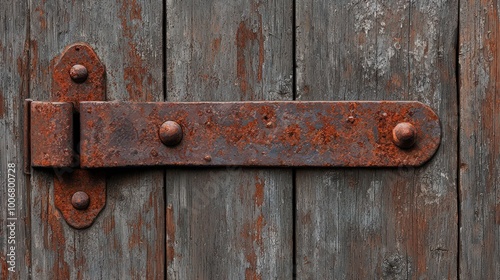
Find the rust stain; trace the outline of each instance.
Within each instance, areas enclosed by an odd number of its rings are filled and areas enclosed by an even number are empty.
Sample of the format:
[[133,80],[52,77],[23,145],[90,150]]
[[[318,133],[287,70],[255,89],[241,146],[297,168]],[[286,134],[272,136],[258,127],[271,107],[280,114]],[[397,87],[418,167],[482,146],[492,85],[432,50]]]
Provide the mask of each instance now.
[[254,243],[259,247],[261,254],[264,250],[263,245],[262,231],[266,223],[262,214],[261,213],[253,223],[247,223],[243,226],[243,230],[241,234],[244,239],[244,244],[245,258],[249,265],[245,271],[245,280],[258,280],[262,279],[261,274],[257,272],[257,254],[254,248]]
[[35,80],[37,73],[38,69],[37,68],[39,59],[38,56],[38,45],[37,41],[33,40],[32,39],[30,44],[31,48],[30,51],[31,61],[30,63],[31,75],[30,79]]
[[495,221],[497,225],[500,225],[500,203],[498,203],[495,208]]
[[[258,280],[262,279],[261,274],[257,272],[257,260],[258,256],[264,253],[263,231],[266,224],[263,214],[259,212],[259,215],[252,221],[244,224],[241,235],[244,240],[243,245],[245,254],[245,258],[249,265],[245,271],[245,279]],[[253,198],[256,211],[263,211],[261,209],[264,199],[264,192],[265,184],[262,179],[256,176],[255,179],[255,192]],[[255,250],[259,250],[258,254]]]
[[258,60],[257,75],[256,79],[258,82],[262,81],[262,74],[265,54],[264,47],[264,39],[262,27],[262,18],[259,14],[259,22],[257,31],[253,31],[252,29],[247,27],[245,21],[240,22],[236,35],[237,57],[237,76],[240,82],[240,89],[245,95],[250,89],[248,80],[251,76],[253,56],[251,52],[252,48],[251,42],[257,41],[259,50],[258,53]]
[[39,7],[35,8],[35,12],[39,13],[38,14],[40,25],[40,26],[42,30],[46,30],[47,28],[47,23],[45,15],[45,12],[41,6],[37,6]]
[[259,247],[261,254],[264,250],[263,245],[263,229],[266,224],[265,220],[262,213],[257,217],[257,219],[255,223],[255,241]]
[[83,279],[83,275],[80,273],[86,270],[86,268],[85,268],[87,261],[85,255],[86,254],[74,254],[76,255],[73,268],[78,271],[77,278],[78,279]]
[[386,84],[386,90],[390,92],[391,91],[393,91],[401,89],[402,85],[402,80],[400,75],[396,73],[395,73],[390,77],[392,78],[388,80]]
[[0,254],[1,269],[0,272],[1,279],[7,279],[8,272],[7,261],[6,256],[4,254]]
[[261,275],[257,274],[256,269],[257,257],[254,251],[252,249],[252,251],[245,255],[247,261],[250,265],[250,267],[246,268],[245,273],[245,280],[259,280],[261,279]]
[[[417,260],[417,275],[424,275],[427,271],[426,250],[429,248],[426,246],[428,243],[425,234],[417,234],[412,237],[415,242],[413,242],[411,247],[416,246],[412,249],[417,253],[413,255]],[[428,225],[426,220],[422,217],[422,218],[418,219],[416,224],[417,228],[413,233],[424,233],[428,232]]]
[[131,226],[132,230],[132,232],[129,238],[129,242],[128,242],[130,250],[131,249],[142,245],[142,236],[143,222],[142,215],[140,215],[136,222]]
[[0,90],[0,118],[3,118],[4,116],[5,105],[3,93],[1,89]]
[[214,39],[212,43],[212,48],[211,46],[213,54],[214,55],[219,52],[221,43],[221,37],[217,37],[219,38]]
[[124,74],[125,86],[131,100],[137,101],[139,100],[152,101],[152,96],[150,92],[145,92],[144,85],[151,84],[152,80],[147,68],[143,63],[143,58],[134,42],[134,33],[142,26],[134,24],[133,20],[142,21],[142,14],[141,16],[142,9],[136,0],[123,0],[118,16],[119,16],[121,23],[123,37],[128,41],[126,45],[128,52],[127,62],[124,68]]
[[113,232],[115,228],[115,220],[113,215],[111,215],[109,223],[104,223],[104,233],[107,235],[111,234],[111,232]]
[[175,241],[176,227],[173,208],[172,204],[168,204],[167,209],[166,218],[167,240],[167,266],[171,265],[174,259],[175,255]]
[[255,205],[258,207],[262,206],[264,199],[264,187],[265,185],[261,178],[257,178],[256,176],[256,181],[254,199]]
[[[61,219],[60,214],[51,204],[48,208],[41,207],[42,214],[42,221],[48,221],[48,227],[44,227],[45,230],[44,237],[47,247],[53,252],[56,257],[52,268],[53,275],[58,279],[70,279],[70,273],[69,266],[65,259],[66,246],[66,242],[64,234],[63,223],[63,219]],[[43,181],[36,184],[39,185],[44,185]],[[49,204],[49,201],[44,200],[45,203]]]

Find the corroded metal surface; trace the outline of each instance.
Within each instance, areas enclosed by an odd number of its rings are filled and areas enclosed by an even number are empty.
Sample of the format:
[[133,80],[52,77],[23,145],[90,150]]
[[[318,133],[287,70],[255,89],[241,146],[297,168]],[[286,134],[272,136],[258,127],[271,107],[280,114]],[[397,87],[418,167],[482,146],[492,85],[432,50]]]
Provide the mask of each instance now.
[[41,102],[33,101],[30,108],[31,122],[31,131],[30,135],[31,143],[31,165],[35,167],[68,167],[73,165],[74,156],[73,147],[73,107],[72,103],[64,102]]
[[[94,51],[88,44],[82,43],[77,43],[67,47],[58,59],[54,67],[52,75],[52,101],[67,102],[72,102],[77,112],[79,108],[79,101],[100,101],[105,100],[105,92],[106,88],[105,77],[105,68]],[[76,228],[85,228],[91,225],[105,205],[106,197],[106,187],[105,176],[102,172],[95,170],[86,171],[78,169],[78,156],[77,151],[74,152],[75,158],[74,163],[68,166],[72,172],[64,172],[61,177],[60,171],[56,170],[57,176],[54,176],[54,188],[55,204],[69,225]],[[90,203],[87,209],[83,210],[79,210],[74,207],[72,203],[72,195],[78,191],[85,192],[89,197]],[[78,144],[78,133],[72,135]],[[57,157],[57,154],[50,154]]]
[[[106,186],[105,177],[102,171],[76,169],[70,173],[66,173],[59,177],[56,177],[54,181],[54,202],[56,207],[62,214],[67,223],[73,227],[79,229],[81,229],[89,227],[100,212],[104,208],[106,201]],[[78,192],[83,192],[89,196],[88,206],[77,209],[73,204],[73,195]]]
[[[154,165],[203,165],[272,166],[332,166],[353,167],[418,166],[430,159],[439,146],[441,130],[438,116],[427,106],[418,102],[236,102],[162,103],[82,102],[80,110],[81,142],[81,166],[85,168]],[[416,142],[411,148],[402,149],[393,142],[393,130],[397,124],[404,122],[411,123],[416,129]],[[159,132],[161,125],[167,120],[175,121],[182,127],[183,135],[182,141],[175,147],[167,147],[160,141]]]

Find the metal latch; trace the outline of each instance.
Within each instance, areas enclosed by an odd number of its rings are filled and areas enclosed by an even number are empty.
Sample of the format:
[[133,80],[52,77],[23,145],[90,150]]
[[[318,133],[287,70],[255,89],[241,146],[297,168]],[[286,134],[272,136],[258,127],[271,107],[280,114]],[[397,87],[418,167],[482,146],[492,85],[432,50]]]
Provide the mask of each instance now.
[[51,102],[27,101],[25,107],[31,145],[25,162],[30,162],[32,167],[42,167],[70,171],[58,176],[54,184],[55,204],[69,224],[77,229],[90,226],[105,204],[105,179],[101,168],[141,166],[266,166],[292,167],[314,166],[323,167],[382,167],[419,166],[429,160],[439,147],[441,130],[438,116],[427,105],[417,102],[382,101],[318,102],[291,101],[287,102],[260,101],[256,102],[161,102],[153,103],[127,102],[105,102],[105,72],[104,67],[91,47],[80,42],[67,48],[56,64],[53,73],[53,93]]

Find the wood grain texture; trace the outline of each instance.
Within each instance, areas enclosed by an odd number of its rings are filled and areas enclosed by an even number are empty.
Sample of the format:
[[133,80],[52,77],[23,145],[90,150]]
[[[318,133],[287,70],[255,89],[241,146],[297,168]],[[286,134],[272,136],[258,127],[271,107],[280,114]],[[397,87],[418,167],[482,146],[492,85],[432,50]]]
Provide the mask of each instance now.
[[[31,215],[32,221],[32,278],[38,279],[164,279],[164,273],[164,173],[160,170],[120,170],[107,172],[107,205],[90,228],[83,230],[75,230],[67,225],[53,203],[53,171],[60,172],[65,170],[33,171],[32,178]],[[120,0],[112,1],[47,1],[31,0],[31,39],[30,43],[31,63],[31,76],[30,87],[31,97],[36,100],[49,100],[51,92],[51,68],[54,64],[54,59],[67,45],[81,41],[89,43],[93,47],[107,69],[107,100],[163,101],[162,48],[162,23],[163,9],[161,1]]]
[[[191,169],[167,169],[167,277],[173,279],[291,279],[293,270],[293,232],[292,171],[277,169],[223,168]],[[262,1],[228,1],[220,0],[198,1],[184,1],[174,0],[167,2],[167,101],[291,100],[293,65],[292,21],[293,13],[292,2],[284,0]]]
[[297,100],[417,100],[429,105],[438,113],[442,121],[443,143],[433,159],[421,168],[375,169],[300,170],[296,174],[297,205],[296,238],[297,279],[455,279],[457,275],[457,253],[458,220],[456,188],[457,170],[457,117],[456,56],[458,1],[327,1],[308,0],[297,2],[296,15]]
[[[28,97],[29,65],[28,47],[29,43],[28,5],[27,1],[6,0],[0,4],[0,187],[0,279],[28,279],[30,270],[30,254],[29,183],[29,178],[23,174],[23,100]],[[8,216],[7,206],[8,202],[8,175],[7,171],[9,162],[15,164],[16,198],[15,225],[15,250],[16,256],[14,272],[8,271],[7,259],[8,249],[12,244],[7,243],[10,232],[7,228],[7,224],[13,220],[7,220]]]
[[461,212],[460,221],[460,275],[461,279],[500,279],[500,95],[499,91],[500,71],[500,52],[498,48],[500,37],[500,29],[499,5],[498,1],[460,1],[460,50],[459,54],[460,68],[460,208]]

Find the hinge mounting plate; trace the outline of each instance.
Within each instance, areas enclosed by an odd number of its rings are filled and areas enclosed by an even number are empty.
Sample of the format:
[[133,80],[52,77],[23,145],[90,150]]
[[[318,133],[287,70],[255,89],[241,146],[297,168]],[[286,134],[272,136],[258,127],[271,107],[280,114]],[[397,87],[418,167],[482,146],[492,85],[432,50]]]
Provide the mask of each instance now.
[[69,224],[76,228],[85,228],[91,225],[106,203],[106,188],[105,175],[100,168],[142,166],[229,166],[326,167],[384,167],[421,166],[434,155],[440,145],[441,133],[439,118],[431,108],[419,102],[387,101],[302,102],[297,101],[213,102],[159,102],[155,103],[125,102],[105,102],[105,68],[89,45],[81,43],[67,47],[54,68],[52,102],[26,101],[27,122],[31,127],[31,133],[26,133],[31,140],[31,148],[27,155],[33,167],[52,167],[56,172],[54,187],[55,204]]

